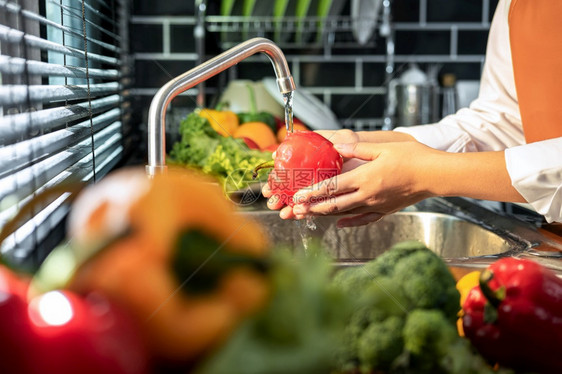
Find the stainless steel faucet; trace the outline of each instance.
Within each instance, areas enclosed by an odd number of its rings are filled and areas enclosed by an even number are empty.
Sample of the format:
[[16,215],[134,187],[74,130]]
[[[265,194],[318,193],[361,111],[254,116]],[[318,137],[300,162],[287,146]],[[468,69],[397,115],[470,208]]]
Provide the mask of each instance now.
[[171,80],[158,90],[151,103],[148,115],[148,164],[146,168],[148,174],[153,175],[166,170],[165,154],[166,150],[165,141],[165,119],[167,108],[172,99],[182,92],[189,89],[249,57],[259,52],[266,54],[272,62],[277,78],[278,87],[281,93],[287,93],[295,90],[295,85],[284,55],[280,48],[270,40],[263,38],[253,38],[234,47]]

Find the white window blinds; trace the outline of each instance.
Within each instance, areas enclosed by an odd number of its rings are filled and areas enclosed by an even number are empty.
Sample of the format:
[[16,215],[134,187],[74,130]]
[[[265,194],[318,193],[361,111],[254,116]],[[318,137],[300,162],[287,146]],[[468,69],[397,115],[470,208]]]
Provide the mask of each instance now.
[[0,229],[24,206],[34,200],[33,209],[17,224],[17,229],[6,238],[0,248],[3,254],[16,261],[39,262],[61,235],[61,227],[68,210],[69,193],[50,194],[48,198],[34,199],[41,192],[68,182],[90,182],[100,179],[122,159],[125,151],[123,141],[130,130],[127,121],[129,116],[128,89],[130,69],[128,62],[128,0],[0,0]]

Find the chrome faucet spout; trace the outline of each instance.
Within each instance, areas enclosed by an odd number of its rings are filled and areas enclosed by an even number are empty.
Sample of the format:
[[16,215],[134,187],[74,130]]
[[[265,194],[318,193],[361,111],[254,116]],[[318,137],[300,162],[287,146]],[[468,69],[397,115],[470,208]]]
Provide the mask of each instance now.
[[158,90],[151,103],[148,115],[148,164],[146,168],[149,176],[166,170],[165,154],[166,150],[165,143],[165,118],[168,105],[174,97],[249,57],[259,52],[266,54],[272,62],[277,79],[278,87],[281,93],[293,92],[296,88],[285,57],[280,48],[271,41],[265,38],[253,38],[234,47],[171,80]]

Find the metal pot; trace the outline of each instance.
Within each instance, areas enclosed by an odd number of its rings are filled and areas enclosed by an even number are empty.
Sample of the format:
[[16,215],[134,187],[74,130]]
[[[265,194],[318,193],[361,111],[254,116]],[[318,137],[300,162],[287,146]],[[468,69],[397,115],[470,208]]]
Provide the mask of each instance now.
[[411,64],[409,68],[398,78],[390,81],[388,87],[388,120],[391,121],[392,127],[401,126],[411,126],[430,123],[437,120],[438,110],[438,87],[436,81],[433,76],[429,76],[425,73],[415,64]]
[[438,107],[438,96],[437,87],[431,83],[419,84],[410,84],[399,83],[390,86],[396,98],[396,106],[394,109],[396,126],[411,126],[430,123],[437,121]]

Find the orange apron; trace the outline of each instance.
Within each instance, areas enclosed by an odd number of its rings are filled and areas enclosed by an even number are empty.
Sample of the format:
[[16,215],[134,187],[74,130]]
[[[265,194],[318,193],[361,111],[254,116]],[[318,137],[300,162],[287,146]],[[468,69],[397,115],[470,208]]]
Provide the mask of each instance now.
[[516,89],[525,137],[528,143],[554,138],[562,137],[562,0],[512,0],[509,13],[510,41]]

